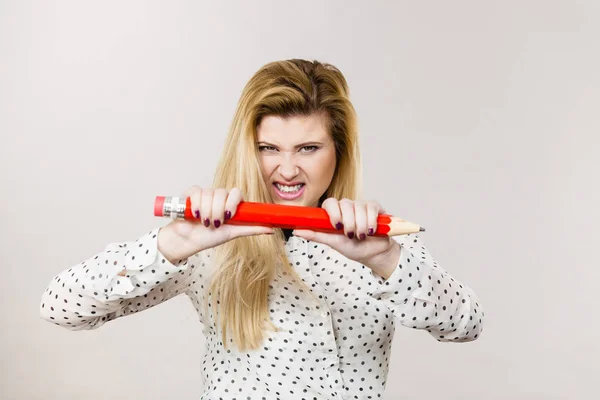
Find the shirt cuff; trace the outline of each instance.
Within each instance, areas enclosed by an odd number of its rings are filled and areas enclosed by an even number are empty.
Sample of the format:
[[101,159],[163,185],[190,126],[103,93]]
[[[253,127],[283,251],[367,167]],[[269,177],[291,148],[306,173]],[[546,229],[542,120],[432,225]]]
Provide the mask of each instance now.
[[110,266],[110,272],[107,271],[111,277],[107,285],[102,288],[106,299],[129,297],[135,292],[145,292],[151,288],[165,282],[175,274],[187,269],[187,259],[179,260],[173,264],[158,250],[158,233],[161,228],[156,228],[133,242],[109,245],[106,254],[106,261]]
[[405,304],[412,298],[416,298],[427,301],[435,301],[431,297],[431,283],[427,277],[429,268],[425,263],[415,256],[413,252],[402,243],[400,243],[401,248],[400,255],[397,265],[387,280],[378,275],[372,271],[373,276],[376,281],[376,288],[369,295],[378,300],[384,300],[389,303],[390,308],[394,309],[398,306]]

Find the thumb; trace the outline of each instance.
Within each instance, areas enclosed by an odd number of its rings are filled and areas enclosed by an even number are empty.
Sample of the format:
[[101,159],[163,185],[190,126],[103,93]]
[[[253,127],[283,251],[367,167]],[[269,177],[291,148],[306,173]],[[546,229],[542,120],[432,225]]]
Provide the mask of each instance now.
[[241,225],[235,226],[231,225],[232,235],[233,238],[245,236],[259,235],[264,234],[273,234],[274,232],[273,228],[267,227],[257,226],[253,226]]
[[292,232],[295,235],[311,241],[318,242],[324,244],[331,245],[332,234],[328,234],[326,233],[309,230],[300,229],[296,229]]

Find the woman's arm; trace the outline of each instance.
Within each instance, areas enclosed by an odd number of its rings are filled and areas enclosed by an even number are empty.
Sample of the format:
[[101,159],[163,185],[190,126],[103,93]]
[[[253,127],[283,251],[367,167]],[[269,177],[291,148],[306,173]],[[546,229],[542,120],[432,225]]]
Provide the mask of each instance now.
[[374,273],[372,274],[379,279],[379,287],[370,295],[386,304],[403,326],[426,330],[439,341],[466,342],[475,340],[479,337],[483,329],[484,311],[478,298],[473,290],[453,277],[436,263],[417,233],[394,237],[400,245],[399,258],[394,269],[379,267],[379,270],[387,270],[391,273],[386,280]]
[[[169,261],[159,249],[158,236],[162,228],[157,228],[134,241],[110,244],[100,253],[60,273],[52,279],[42,296],[40,307],[41,316],[48,321],[71,330],[95,329],[108,321],[127,315],[139,312],[163,302],[185,291],[190,285],[195,272],[202,264],[203,255],[199,253],[186,259]],[[172,243],[163,242],[160,247],[167,249],[173,248]]]

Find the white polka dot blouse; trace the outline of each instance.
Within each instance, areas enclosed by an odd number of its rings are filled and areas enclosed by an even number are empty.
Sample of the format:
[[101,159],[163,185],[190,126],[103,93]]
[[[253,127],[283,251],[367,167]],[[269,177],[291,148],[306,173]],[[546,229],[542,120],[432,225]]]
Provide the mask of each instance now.
[[157,249],[159,227],[133,241],[109,244],[102,252],[58,274],[44,291],[40,305],[41,316],[52,323],[71,330],[95,329],[112,320],[142,311],[184,293],[195,307],[205,335],[205,344],[200,399],[380,399],[386,386],[392,341],[397,323],[404,327],[421,330],[440,342],[468,342],[477,339],[482,331],[484,312],[477,295],[471,288],[455,279],[434,260],[417,233],[393,237],[401,244],[400,258],[392,275],[385,280],[360,263],[350,260],[328,246],[291,235],[284,244],[290,263],[320,303],[295,283],[287,273],[279,272],[272,281],[268,301],[271,319],[281,331],[269,332],[260,349],[240,352],[230,343],[226,351],[215,327],[212,311],[206,316],[203,306],[208,299],[209,278],[213,269],[214,249],[205,250],[172,265]]

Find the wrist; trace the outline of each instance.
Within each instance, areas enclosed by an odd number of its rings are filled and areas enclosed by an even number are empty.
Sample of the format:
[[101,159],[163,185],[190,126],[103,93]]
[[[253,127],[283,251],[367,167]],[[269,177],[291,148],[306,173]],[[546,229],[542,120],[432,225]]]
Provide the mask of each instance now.
[[194,253],[190,249],[190,245],[188,239],[177,232],[176,231],[171,224],[170,224],[161,228],[158,233],[157,244],[158,249],[168,261],[174,264],[181,260],[187,258]]
[[390,277],[397,266],[400,258],[401,248],[400,244],[394,240],[392,240],[392,245],[388,250],[373,257],[364,264],[372,270],[378,275],[382,277],[387,280]]

